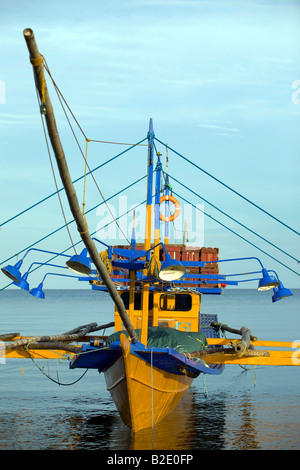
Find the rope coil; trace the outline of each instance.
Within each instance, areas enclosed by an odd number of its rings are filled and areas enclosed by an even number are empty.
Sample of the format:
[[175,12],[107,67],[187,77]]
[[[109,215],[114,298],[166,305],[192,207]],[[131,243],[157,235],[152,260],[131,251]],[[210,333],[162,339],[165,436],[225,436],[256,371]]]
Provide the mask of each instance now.
[[161,263],[158,257],[152,251],[151,256],[149,263],[147,267],[147,275],[150,277],[154,277],[158,275],[160,271],[161,267]]
[[109,275],[112,271],[112,265],[110,260],[108,256],[108,250],[106,250],[101,252],[100,251],[100,255],[99,253],[101,259],[105,265],[105,266],[107,270]]
[[41,53],[40,56],[38,58],[34,58],[30,57],[30,61],[33,66],[36,67],[37,67],[43,64],[44,62],[44,58]]
[[42,86],[40,91],[41,95],[41,103],[40,108],[41,114],[46,114],[47,110],[45,100],[45,88],[46,84],[44,70],[45,66],[44,65],[44,58],[40,53],[40,57],[34,58],[30,57],[30,61],[33,66],[36,67],[42,66],[41,72],[42,74]]

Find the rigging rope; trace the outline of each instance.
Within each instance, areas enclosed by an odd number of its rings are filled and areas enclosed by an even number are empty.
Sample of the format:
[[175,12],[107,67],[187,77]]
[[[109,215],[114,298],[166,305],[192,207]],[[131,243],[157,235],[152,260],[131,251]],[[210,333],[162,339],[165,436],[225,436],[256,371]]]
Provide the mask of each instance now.
[[[75,116],[67,102],[61,92],[53,78],[50,71],[46,61],[46,59],[44,59],[44,66],[49,76],[56,91],[64,102],[69,111],[77,125],[83,135],[86,140],[88,138],[87,137]],[[148,146],[148,144],[142,144],[142,142],[147,139],[145,137],[140,143],[136,144],[127,143],[111,141],[107,141],[90,139],[90,141],[107,144],[115,144],[120,145],[135,146],[137,145]]]
[[107,270],[108,274],[111,274],[112,270],[112,265],[108,255],[108,248],[107,250],[100,252],[100,255],[101,259],[105,265],[105,266]]
[[177,155],[210,177],[231,191],[252,205],[284,226],[298,235],[300,235],[300,233],[274,216],[247,198],[231,187],[224,183],[222,181],[215,177],[211,174],[178,152],[173,149],[168,145],[164,143],[155,137],[154,137],[158,142],[172,151]]
[[[54,256],[49,259],[42,264],[31,270],[30,272],[33,272],[41,268],[41,266],[51,262],[52,261],[57,258],[60,254],[64,254],[65,253],[73,247],[73,245],[71,245],[61,252],[61,253]],[[117,217],[117,220],[135,210],[146,203],[146,200],[143,201],[132,208],[131,207],[128,211]],[[106,225],[101,227],[100,230],[103,229],[107,228],[108,226],[114,222],[115,221],[111,221],[106,224]],[[0,289],[0,291],[4,290],[10,286],[12,285],[12,281],[11,283],[7,285]],[[82,243],[82,240],[77,241],[79,242],[74,243],[74,247],[75,246],[79,244]],[[91,232],[91,236],[96,234],[99,229],[98,229],[92,233]],[[65,226],[61,227],[62,228]]]
[[[129,244],[130,242],[127,237],[124,233],[114,217],[114,215],[106,201],[100,188],[96,181],[94,176],[87,162],[87,143],[92,141],[95,142],[100,142],[100,141],[88,139],[82,129],[74,115],[63,96],[53,79],[47,66],[46,70],[47,70],[55,88],[57,95],[63,110],[68,123],[70,127],[78,147],[81,154],[84,159],[85,163],[85,168],[84,181],[86,181],[86,168],[88,168],[91,176],[99,193],[107,207],[108,211],[111,215],[119,229]],[[78,125],[82,133],[84,134],[86,142],[86,148],[85,157],[78,140],[76,136],[62,101],[65,103],[77,125]],[[86,231],[80,233],[85,233],[89,230],[88,227],[87,220],[86,222],[87,226]],[[83,212],[83,214],[86,220],[86,218]]]
[[[43,241],[64,228],[65,228],[65,224],[45,236],[26,247],[21,250],[8,258],[0,262],[0,266],[1,265],[9,261],[13,258],[17,256],[31,248],[42,241]],[[111,200],[112,199],[141,181],[147,177],[147,175],[144,175],[144,176],[140,178],[134,182],[129,185],[128,185],[113,195],[108,198],[107,201]],[[86,214],[90,212],[98,207],[103,204],[105,203],[103,201],[98,204],[94,206],[86,212]],[[74,219],[67,223],[69,225],[74,222]]]
[[[43,113],[40,114],[46,145],[49,159],[53,177],[56,189],[56,193],[58,197],[62,213],[65,223],[64,227],[66,227],[72,246],[74,247],[74,245],[70,231],[68,225],[62,202],[58,188],[57,180],[55,174],[53,163],[52,161],[50,149],[47,136],[46,129],[43,117]],[[41,108],[42,104],[39,97],[38,89],[36,88],[37,99],[40,105]],[[45,83],[45,79],[43,83],[43,89],[45,84]],[[75,247],[74,251],[77,255]],[[45,96],[42,99],[44,98],[45,101]]]
[[202,196],[197,193],[187,186],[185,185],[174,177],[169,174],[168,176],[195,195],[214,208],[238,224],[269,244],[277,249],[298,263],[300,262],[299,260],[268,240],[263,237],[256,232],[240,222],[239,221],[220,209],[216,206],[211,203]]
[[208,217],[210,218],[225,228],[257,249],[283,266],[298,276],[300,276],[300,274],[289,267],[285,264],[280,261],[276,258],[269,254],[247,239],[228,227],[210,215],[201,210],[201,209],[193,204],[182,196],[175,192],[173,193],[183,200],[188,203],[197,210],[198,210]]
[[151,252],[151,255],[149,263],[147,267],[147,273],[148,277],[153,277],[158,276],[159,273],[161,268],[161,263],[158,256],[155,255],[154,250],[152,254]]
[[[49,199],[54,196],[58,193],[55,191],[41,200],[25,209],[14,216],[1,223],[0,226],[1,227],[30,210]],[[126,149],[93,169],[92,170],[87,172],[86,176],[87,176],[91,173],[96,171],[109,163],[114,160],[121,156],[135,147],[139,145],[147,139],[148,138],[145,138],[135,144],[133,144],[130,148]],[[84,178],[84,175],[81,175],[81,176],[71,182],[74,184]],[[59,192],[64,190],[64,188],[63,187],[58,190]]]
[[[94,207],[97,207],[104,202],[107,206],[107,201],[112,198],[105,199],[92,173],[125,153],[138,145],[143,145],[147,146],[149,144],[142,144],[148,137],[135,144],[131,144],[118,142],[112,142],[93,139],[88,139],[82,128],[73,113],[54,80],[44,57],[41,55],[37,60],[30,60],[35,67],[43,65],[42,71],[43,77],[41,92],[41,98],[38,97],[42,116],[42,120],[45,137],[56,188],[55,192],[26,209],[22,211],[13,217],[0,224],[0,227],[7,223],[55,195],[58,195],[65,222],[65,225],[54,231],[23,250],[4,261],[1,264],[7,261],[55,233],[66,226],[73,247],[79,243],[74,244],[68,226],[72,221],[67,224],[59,192],[65,188],[58,189],[53,167],[44,124],[42,106],[45,105],[45,87],[44,68],[47,72],[52,82],[66,117],[76,141],[85,162],[85,166],[84,175],[74,180],[73,184],[84,177],[84,184],[82,212],[85,217],[85,203],[86,181],[87,175],[91,175],[102,198],[103,202]],[[90,168],[87,161],[88,142],[93,142],[126,145],[130,147],[92,170]],[[298,235],[300,235],[300,233],[271,214],[208,172],[166,144],[154,137],[155,140],[210,177],[258,209]],[[235,219],[218,208],[206,200],[201,196],[171,176],[174,180],[200,198],[229,218],[274,247],[299,263],[299,260],[294,257]],[[84,155],[75,134],[62,101],[63,101],[77,125],[86,140],[86,150]],[[208,214],[205,214],[227,229],[288,269],[299,276],[299,274],[240,235]],[[111,223],[115,222],[129,244],[130,242],[117,222],[120,217],[116,219],[108,207],[113,219]],[[157,267],[154,259],[152,259],[151,267],[154,272]],[[158,153],[154,142],[154,146],[157,156]],[[132,185],[129,186],[116,194],[118,194]],[[170,176],[163,172],[163,176]],[[200,211],[197,207],[192,204],[191,205]],[[187,202],[182,196],[178,196]],[[72,247],[69,247],[66,251]]]
[[86,178],[87,162],[87,158],[88,142],[91,140],[87,139],[86,140],[86,145],[85,158],[84,177],[83,199],[82,206],[82,214],[85,220],[86,226],[87,227],[85,231],[83,232],[79,232],[80,234],[84,234],[88,232],[89,230],[89,226],[86,218],[85,211],[85,203],[86,185]]
[[83,194],[82,211],[83,215],[85,215],[85,202],[86,186],[86,182],[87,164],[87,160],[88,142],[91,140],[87,139],[86,138],[86,143],[85,160],[84,177],[84,183]]
[[[74,381],[70,383],[63,383],[58,380],[56,380],[51,377],[50,378],[49,369],[48,367],[48,374],[46,374],[44,370],[44,366],[41,368],[34,359],[32,355],[30,353],[28,347],[30,343],[25,346],[25,348],[27,353],[32,361],[35,365],[48,379],[57,384],[63,386],[70,386],[75,384],[81,380],[84,377],[88,370],[88,368],[84,371],[82,375]],[[57,371],[57,377],[58,375],[58,369]]]

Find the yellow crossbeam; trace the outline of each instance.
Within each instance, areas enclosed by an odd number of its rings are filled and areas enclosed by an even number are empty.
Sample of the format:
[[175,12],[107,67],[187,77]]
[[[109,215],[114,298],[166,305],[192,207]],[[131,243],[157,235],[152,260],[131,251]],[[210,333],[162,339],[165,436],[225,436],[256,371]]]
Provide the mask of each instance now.
[[[28,354],[26,347],[15,349],[9,347],[11,341],[15,341],[21,339],[26,339],[30,337],[26,336],[15,336],[8,339],[2,337],[3,342],[7,341],[6,344],[6,349],[0,351],[0,357],[9,359],[14,358],[26,359],[30,358],[39,359],[56,359],[60,358],[66,354],[72,356],[76,353],[61,349],[30,349]],[[87,335],[78,340],[77,343],[90,342],[91,338],[98,341],[102,340],[105,341],[108,336],[92,335]],[[82,346],[73,343],[72,345],[79,348]]]
[[[300,347],[300,341],[298,342],[292,342],[270,341],[263,341],[258,340],[254,341],[251,341],[251,344],[256,347],[256,346],[265,347],[278,347],[291,348],[295,348],[295,349]],[[207,338],[208,345],[228,345],[234,342],[238,341],[237,338]]]
[[[264,350],[264,352],[268,352],[269,356],[256,356],[252,357],[229,354],[218,353],[205,356],[203,358],[207,364],[229,364],[252,365],[279,366],[295,366],[300,365],[300,343],[294,342],[266,341],[257,341],[250,343],[256,346],[270,348],[289,348],[289,350]],[[67,354],[73,357],[75,353],[64,350],[40,349],[30,349],[29,354],[25,348],[19,349],[9,349],[9,342],[5,351],[2,351],[1,357],[10,358],[21,358],[48,359],[57,359]],[[207,338],[208,345],[229,345],[238,340],[227,338],[217,339],[215,338]],[[21,339],[26,337],[19,336],[12,339]],[[85,337],[84,340],[90,339],[90,337]],[[79,349],[81,345],[76,345]],[[103,339],[104,337],[97,337]]]
[[267,351],[271,354],[268,357],[264,356],[258,356],[252,357],[242,356],[227,354],[213,354],[205,356],[204,359],[207,364],[229,364],[252,365],[277,366],[300,366],[300,361],[297,354],[293,355],[293,353],[289,351]]
[[[263,350],[264,353],[268,352],[268,356],[244,356],[222,353],[211,354],[203,357],[204,360],[209,364],[215,363],[220,364],[260,365],[273,366],[300,366],[300,342],[265,341],[256,340],[258,341],[251,341],[251,344],[256,347],[265,348],[286,348],[286,350],[282,350],[276,349],[272,350],[268,349]],[[229,345],[236,342],[236,339],[224,338],[220,339],[214,338],[207,338],[208,345]]]
[[10,336],[6,338],[2,336],[2,340],[3,342],[7,341],[6,348],[5,350],[2,350],[0,354],[1,358],[9,359],[14,358],[22,359],[26,358],[26,359],[30,358],[39,359],[54,359],[61,358],[67,352],[63,350],[41,350],[31,349],[29,355],[27,350],[23,348],[19,349],[13,349],[9,348],[9,341],[16,341],[16,340],[28,338],[28,336],[23,336],[17,335],[13,337]]
[[6,349],[5,353],[4,357],[9,359],[13,358],[17,358],[19,359],[23,358],[29,359],[27,358],[42,359],[58,359],[67,354],[73,356],[75,353],[63,350],[29,349],[29,355],[26,349]]

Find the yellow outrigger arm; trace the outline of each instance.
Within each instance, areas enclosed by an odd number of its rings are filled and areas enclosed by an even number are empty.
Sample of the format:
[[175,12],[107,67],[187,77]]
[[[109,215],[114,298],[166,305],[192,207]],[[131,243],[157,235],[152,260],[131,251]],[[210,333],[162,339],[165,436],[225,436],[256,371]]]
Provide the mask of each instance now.
[[[257,340],[255,341],[251,341],[251,346],[263,348],[269,348],[260,350],[252,349],[248,349],[242,354],[227,352],[224,347],[224,352],[220,352],[218,347],[218,352],[202,356],[207,364],[229,364],[252,365],[279,366],[300,366],[300,341],[291,342],[269,341],[263,341]],[[237,343],[236,339],[231,339],[207,338],[208,345],[220,346],[233,345]]]
[[[267,366],[300,366],[300,341],[291,342],[269,341],[265,341],[255,340],[250,343],[251,347],[240,353],[232,352],[232,347],[221,352],[219,347],[215,353],[211,353],[211,347],[208,352],[203,351],[200,357],[208,364],[264,365]],[[82,346],[78,343],[86,342],[93,338],[95,343],[106,340],[106,336],[89,335],[82,338],[75,344],[66,343],[64,346],[61,342],[61,349],[52,348],[48,346],[46,349],[34,342],[35,337],[14,336],[8,340],[29,340],[23,347],[15,348],[10,348],[10,342],[1,341],[6,346],[1,348],[0,355],[1,358],[16,358],[47,359],[58,359],[67,354],[71,357],[80,352]],[[227,338],[207,338],[208,346],[233,346],[239,344],[239,340]],[[251,349],[252,346],[267,349]]]
[[[5,337],[0,342],[0,358],[10,359],[15,358],[25,359],[29,358],[34,359],[60,359],[64,356],[68,355],[70,358],[81,352],[81,345],[77,343],[88,342],[92,337],[95,342],[100,340],[105,341],[107,337],[105,336],[96,336],[94,335],[84,336],[77,341],[76,344],[69,342],[64,343],[60,341],[59,347],[55,347],[55,343],[53,343],[53,347],[49,344],[38,343],[34,341],[38,338],[31,335],[31,337],[17,335],[9,338],[9,342]],[[24,345],[20,344],[18,348],[10,347],[10,341],[20,341],[24,340]]]
[[88,342],[93,338],[95,346],[106,341],[107,336],[89,334],[92,332],[110,327],[114,324],[110,323],[100,326],[95,323],[91,323],[86,325],[82,325],[66,333],[56,335],[38,336],[21,336],[20,333],[9,333],[0,335],[0,358],[19,358],[42,359],[59,359],[67,355],[72,357],[76,354],[80,353],[82,347],[80,343]]
[[[75,355],[75,353],[64,350],[58,350],[52,349],[54,350],[36,349],[11,349],[7,348],[5,354],[0,356],[0,357],[9,358],[9,359],[14,358],[21,358],[26,359],[30,358],[37,359],[60,359],[67,354],[71,357]],[[80,352],[80,346],[78,346],[78,352]]]

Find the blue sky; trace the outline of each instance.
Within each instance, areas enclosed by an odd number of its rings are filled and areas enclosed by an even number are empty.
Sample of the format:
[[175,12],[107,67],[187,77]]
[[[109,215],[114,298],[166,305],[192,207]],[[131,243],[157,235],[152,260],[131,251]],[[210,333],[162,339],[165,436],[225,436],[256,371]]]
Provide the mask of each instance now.
[[[300,4],[295,1],[204,1],[197,0],[133,1],[5,1],[0,0],[1,17],[0,84],[0,154],[2,170],[0,179],[1,223],[55,190],[37,103],[31,67],[22,32],[25,27],[33,28],[40,51],[45,57],[55,80],[88,137],[92,139],[135,143],[147,135],[149,117],[153,117],[155,134],[161,140],[299,232],[300,228],[299,190],[300,106]],[[296,258],[300,259],[299,236],[275,222],[169,151],[169,173],[233,217]],[[2,262],[64,223],[58,201],[56,197],[0,228]],[[299,276],[204,216],[204,245],[220,247],[221,258],[258,256],[268,269],[275,269],[285,284],[291,287],[299,287]],[[144,146],[127,153],[94,175],[104,195],[107,199],[120,188],[145,175],[147,154]],[[80,176],[84,169],[82,160],[52,89],[49,85],[61,138],[73,178]],[[298,263],[243,229],[204,203],[205,211],[231,228],[295,271],[300,272]],[[89,144],[89,163],[92,169],[126,148],[119,145]],[[67,230],[62,231],[38,245],[41,249],[61,251],[70,245]],[[141,202],[145,196],[145,187],[140,184],[127,193],[129,205]],[[260,267],[252,261],[241,266],[226,268],[226,272],[254,271]],[[92,207],[99,196],[88,178],[87,207]],[[173,182],[174,191],[196,204],[203,202]],[[62,281],[48,278],[47,287],[74,287],[70,280]],[[95,230],[101,215],[92,210],[89,221],[90,228]],[[31,276],[37,284],[42,275],[36,273]],[[119,200],[111,201],[118,215]],[[37,260],[36,255],[30,254],[27,263]],[[1,274],[0,287],[8,284]],[[77,242],[78,236],[73,227],[72,235]],[[81,183],[76,186],[82,198]],[[70,213],[64,201],[67,220]],[[157,146],[164,156],[165,148]]]

